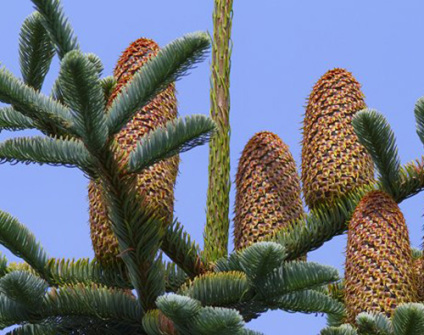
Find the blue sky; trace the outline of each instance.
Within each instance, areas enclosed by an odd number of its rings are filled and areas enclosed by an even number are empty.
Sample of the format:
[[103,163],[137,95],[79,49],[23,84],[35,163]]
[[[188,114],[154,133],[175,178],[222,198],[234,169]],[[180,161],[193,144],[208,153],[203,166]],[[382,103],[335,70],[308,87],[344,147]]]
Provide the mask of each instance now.
[[[244,145],[254,133],[264,130],[274,131],[288,144],[299,166],[300,162],[301,123],[307,98],[314,83],[328,70],[335,67],[347,68],[362,83],[367,105],[380,111],[386,116],[396,134],[402,162],[406,163],[422,155],[422,146],[415,132],[413,109],[416,100],[424,94],[424,71],[422,34],[424,30],[424,3],[420,1],[359,0],[341,1],[332,0],[314,1],[245,1],[235,1],[234,9],[231,99],[232,103],[231,116],[232,131],[231,148],[232,177],[234,181],[237,162]],[[51,256],[72,258],[92,257],[88,227],[87,181],[77,169],[4,164],[0,166],[0,209],[11,213],[34,232]],[[96,53],[104,62],[106,75],[110,75],[118,57],[131,41],[143,36],[155,39],[162,46],[185,33],[200,30],[211,30],[212,0],[160,0],[152,1],[130,0],[111,1],[97,0],[63,0],[64,7],[79,38],[83,51]],[[176,214],[193,237],[201,244],[205,215],[208,151],[206,146],[183,154],[176,192]],[[32,3],[28,0],[5,2],[0,13],[0,33],[2,44],[0,51],[0,62],[18,76],[19,72],[17,44],[20,26],[26,16],[32,12]],[[317,334],[326,322],[323,316],[292,314],[279,311],[267,313],[249,324],[250,328],[260,330],[269,335],[286,334],[308,335]],[[177,84],[180,115],[209,112],[209,58]],[[401,205],[409,227],[412,244],[419,247],[422,236],[423,195],[418,195]],[[337,237],[317,251],[310,253],[309,260],[335,266],[343,272],[345,237]],[[56,59],[43,91],[48,93],[58,70]],[[7,132],[1,132],[0,141],[15,135]]]

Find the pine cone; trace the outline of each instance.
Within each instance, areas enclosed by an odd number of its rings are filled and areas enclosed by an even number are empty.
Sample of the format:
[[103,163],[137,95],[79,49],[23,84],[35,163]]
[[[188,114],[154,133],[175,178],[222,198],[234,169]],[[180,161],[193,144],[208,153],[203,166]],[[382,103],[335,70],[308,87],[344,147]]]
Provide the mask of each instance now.
[[302,173],[303,191],[307,205],[312,208],[322,203],[328,204],[355,188],[372,183],[374,179],[374,173],[373,162],[363,146],[359,142],[351,123],[352,118],[356,112],[365,108],[364,96],[360,89],[360,85],[348,71],[341,69],[335,69],[325,73],[315,85],[309,99],[304,119],[302,149]]
[[414,274],[416,279],[418,292],[418,301],[423,302],[424,302],[424,256],[423,256],[413,261]]
[[[120,151],[120,156],[125,160],[141,138],[150,131],[164,125],[169,121],[177,117],[177,104],[175,96],[175,85],[171,84],[131,119],[127,124],[115,137]],[[150,208],[155,210],[165,223],[171,223],[173,216],[174,188],[178,171],[179,157],[175,156],[155,164],[141,173],[137,177],[138,190]],[[100,184],[92,180],[89,185],[90,221],[91,237],[96,258],[105,262],[114,259],[119,253],[118,243],[111,229],[111,224],[108,219],[107,208],[101,192]],[[135,74],[149,59],[157,54],[159,48],[155,42],[149,39],[141,38],[131,44],[124,52],[120,58],[114,72],[117,84],[107,104],[111,105],[114,99]]]
[[395,308],[401,303],[415,302],[417,298],[413,269],[413,263],[408,231],[403,214],[395,201],[386,193],[379,191],[373,191],[366,195],[360,202],[355,210],[349,225],[345,272],[345,299],[348,316],[348,322],[354,323],[355,317],[362,312],[380,312],[390,317]]
[[240,249],[246,247],[255,242],[263,240],[282,228],[288,226],[294,221],[304,216],[304,212],[300,192],[300,183],[294,160],[287,145],[276,135],[270,132],[261,132],[254,135],[245,146],[239,162],[236,180],[236,199],[234,225],[235,248]]

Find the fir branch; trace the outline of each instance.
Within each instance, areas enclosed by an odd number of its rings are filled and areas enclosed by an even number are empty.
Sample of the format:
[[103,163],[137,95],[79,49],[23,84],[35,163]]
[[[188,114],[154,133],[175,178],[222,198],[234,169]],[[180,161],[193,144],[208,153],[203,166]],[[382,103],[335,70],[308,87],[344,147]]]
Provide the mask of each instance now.
[[41,311],[41,317],[45,318],[47,317],[73,315],[89,316],[106,320],[114,320],[135,325],[139,324],[141,317],[141,310],[136,300],[123,291],[111,289],[95,285],[88,286],[80,285],[68,285],[57,288],[53,288],[46,295],[43,301],[43,307]]
[[[140,307],[135,299],[124,292],[93,285],[89,286],[79,285],[71,285],[58,288],[53,288],[40,300],[40,305],[37,309],[29,311],[22,305],[16,304],[12,301],[0,295],[0,323],[3,328],[14,324],[26,322],[34,324],[41,324],[49,322],[65,328],[71,329],[86,328],[92,323],[97,321],[97,328],[101,325],[107,327],[108,323],[125,325],[133,331],[141,330],[141,325],[140,321],[142,316]],[[77,318],[85,318],[84,323],[77,324]],[[67,322],[67,318],[71,318],[72,322]]]
[[357,324],[359,333],[362,334],[388,335],[393,335],[393,328],[391,320],[387,316],[380,313],[374,314],[365,313],[363,312],[358,315],[355,320]]
[[277,269],[265,276],[262,282],[262,285],[256,287],[262,298],[266,300],[288,293],[312,288],[333,282],[339,279],[338,271],[334,268],[329,266],[325,266],[317,263],[309,262],[292,261],[285,263]]
[[41,306],[42,299],[48,288],[48,283],[42,279],[26,271],[13,271],[0,279],[0,293],[6,295],[9,299],[18,303],[32,310],[35,310]]
[[197,63],[203,60],[210,44],[209,36],[205,33],[193,33],[184,36],[175,40],[159,51],[159,53],[149,61],[137,72],[129,83],[124,87],[120,93],[114,100],[109,110],[107,123],[109,130],[109,135],[111,136],[119,132],[133,116],[138,111],[144,107],[150,100],[171,83],[182,77],[185,73]]
[[342,303],[346,302],[345,301],[345,286],[344,279],[341,279],[340,281],[333,283],[330,284],[325,287],[322,288],[322,292],[326,293],[328,295],[332,298]]
[[395,335],[418,335],[424,333],[424,304],[414,303],[407,303],[397,307],[392,317],[392,322]]
[[235,310],[222,308],[202,307],[198,301],[190,298],[173,294],[168,294],[158,298],[157,303],[158,308],[169,318],[173,321],[178,331],[184,334],[212,335],[214,334],[227,335],[233,335],[242,332],[244,323],[240,314]]
[[[236,251],[225,257],[224,257],[218,260],[214,263],[214,270],[215,272],[236,271],[245,271],[240,263],[240,252]],[[258,242],[261,243],[263,242]]]
[[81,141],[72,139],[67,140],[63,139],[44,137],[36,136],[38,137],[31,137],[15,138],[0,142],[0,162],[10,162],[33,163],[55,165],[71,167],[78,167],[90,174],[94,173],[92,158],[84,146]]
[[15,131],[35,128],[34,122],[29,118],[25,116],[11,107],[4,107],[0,109],[0,129],[3,129],[11,131]]
[[0,101],[10,104],[16,110],[34,121],[37,128],[47,134],[74,134],[72,117],[69,109],[55,101],[36,91],[32,88],[26,85],[16,78],[7,69],[3,68],[0,71]]
[[247,275],[251,283],[256,287],[262,286],[265,275],[266,276],[279,266],[281,266],[285,258],[285,251],[283,246],[279,244],[271,242],[260,242],[252,245],[242,251],[239,255],[239,263],[241,268]]
[[232,307],[241,301],[248,291],[250,289],[246,275],[242,272],[221,272],[219,273],[209,273],[196,277],[190,284],[183,286],[178,293],[182,295],[188,296],[201,302],[203,306],[209,306]]
[[37,324],[26,324],[20,327],[16,328],[8,334],[15,335],[79,335],[102,335],[107,334],[107,335],[136,334],[145,335],[145,333],[140,329],[141,327],[123,323],[119,321],[108,321],[93,317],[79,316],[59,316],[55,317],[50,317]]
[[98,76],[98,65],[95,65],[89,57],[84,55],[77,50],[68,53],[62,60],[59,78],[59,82],[60,88],[65,104],[71,108],[76,131],[90,151],[96,153],[106,144],[108,133],[106,123],[104,94]]
[[105,102],[109,102],[111,96],[117,84],[116,78],[113,76],[108,76],[106,77],[101,79],[100,82],[103,90],[104,96],[104,100]]
[[187,297],[174,294],[166,294],[159,297],[157,300],[156,304],[161,311],[168,317],[172,319],[175,323],[182,323],[194,317],[198,314],[201,309],[201,305],[199,301]]
[[165,126],[156,129],[150,132],[140,139],[136,148],[130,153],[128,164],[130,172],[138,173],[159,161],[173,156],[177,154],[191,149],[197,146],[202,145],[208,141],[211,133],[215,128],[214,122],[205,116],[201,115],[194,115],[169,121]]
[[400,162],[394,134],[384,116],[374,110],[370,110],[366,109],[356,114],[351,122],[353,126],[360,142],[367,150],[371,156],[380,174],[380,181],[385,191],[397,199],[397,192],[400,166]]
[[424,157],[421,158],[406,164],[400,169],[399,178],[399,188],[395,200],[399,203],[406,199],[411,197],[416,194],[420,192],[424,189]]
[[194,278],[196,276],[205,272],[206,268],[205,264],[203,264],[200,254],[200,247],[193,241],[191,239],[190,235],[184,231],[181,223],[175,221],[170,225],[168,226],[163,238],[161,248],[169,258],[179,266],[190,278]]
[[32,0],[36,8],[41,14],[43,18],[43,22],[44,26],[49,33],[51,39],[55,45],[58,54],[61,59],[69,52],[76,49],[79,49],[78,41],[68,20],[63,11],[60,0]]
[[0,254],[0,278],[1,278],[6,275],[9,271],[7,263],[7,259],[6,256],[1,253]]
[[22,323],[32,318],[32,314],[25,306],[6,297],[5,295],[1,294],[0,297],[0,330],[13,325]]
[[99,80],[102,75],[104,70],[104,68],[103,64],[101,60],[96,54],[92,53],[88,53],[84,56],[86,56],[88,60],[89,60],[96,70],[97,76]]
[[188,280],[188,276],[186,274],[179,266],[172,262],[167,262],[165,268],[166,292],[175,292],[180,289],[183,284]]
[[45,274],[44,270],[47,263],[47,254],[36,240],[34,236],[25,226],[18,222],[18,220],[14,218],[7,213],[0,211],[0,243],[14,254],[23,259],[45,279]]
[[112,230],[117,238],[120,251],[120,256],[126,265],[131,283],[136,290],[139,301],[144,311],[154,308],[154,303],[157,297],[165,292],[165,283],[164,268],[161,257],[158,253],[161,241],[165,233],[165,224],[159,220],[154,212],[148,209],[145,201],[137,190],[137,175],[124,176],[124,172],[114,154],[119,154],[115,146],[112,152],[105,153],[103,170],[100,176],[106,200],[109,207],[109,215]]
[[62,90],[60,86],[59,79],[58,77],[53,84],[50,94],[50,97],[54,100],[63,105],[65,105],[65,103]]
[[46,274],[48,274],[49,281],[51,285],[60,286],[72,284],[82,284],[89,285],[93,283],[110,287],[114,287],[126,289],[133,289],[132,285],[127,277],[126,269],[122,262],[110,262],[107,266],[101,264],[95,260],[91,261],[88,259],[71,260],[67,259],[58,259],[50,258],[47,263],[45,269]]
[[42,21],[41,13],[35,12],[26,18],[21,28],[19,44],[19,52],[21,72],[25,83],[29,86],[33,87],[36,91],[40,90],[43,84],[45,78],[50,67],[51,62],[55,53],[54,47],[47,32],[44,27]]
[[422,143],[424,144],[424,97],[420,97],[422,98],[418,99],[415,105],[414,111],[416,122],[416,130],[419,137]]
[[321,329],[320,335],[358,335],[358,332],[352,326],[348,324],[344,324],[339,327],[328,327],[322,330]]
[[270,307],[272,309],[278,309],[290,312],[315,313],[322,313],[344,315],[345,313],[345,308],[343,304],[333,299],[326,294],[312,290],[306,290],[289,293],[277,298],[273,301],[269,301]]
[[198,317],[194,319],[191,323],[192,334],[207,335],[212,335],[216,334],[225,335],[233,335],[239,333],[243,331],[244,322],[242,317],[236,310],[216,307],[205,307],[200,310]]

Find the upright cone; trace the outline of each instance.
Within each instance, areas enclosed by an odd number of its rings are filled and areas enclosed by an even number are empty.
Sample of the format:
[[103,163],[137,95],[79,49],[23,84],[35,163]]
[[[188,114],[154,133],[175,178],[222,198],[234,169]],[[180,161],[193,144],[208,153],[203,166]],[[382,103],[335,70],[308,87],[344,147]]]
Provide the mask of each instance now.
[[414,274],[416,279],[418,292],[418,301],[423,302],[424,302],[424,255],[419,258],[414,260],[413,266],[414,268]]
[[255,242],[262,240],[304,215],[299,178],[294,160],[287,145],[276,135],[270,132],[261,132],[254,135],[245,146],[239,162],[236,180],[236,199],[234,224],[235,248],[240,249],[244,248]]
[[380,191],[373,191],[365,196],[358,205],[349,223],[345,271],[345,299],[348,316],[348,322],[354,323],[356,316],[362,312],[380,312],[390,317],[395,308],[401,303],[415,302],[417,298],[417,290],[414,279],[412,255],[407,228],[404,217],[395,201],[388,195]]
[[[171,84],[140,111],[129,122],[115,137],[124,160],[141,138],[150,131],[177,117],[177,105],[174,84]],[[139,191],[151,208],[156,210],[160,217],[167,222],[171,222],[173,216],[174,188],[178,171],[179,157],[177,156],[157,163],[138,175],[138,183]],[[92,180],[89,185],[90,221],[91,237],[96,258],[104,262],[114,259],[119,253],[118,243],[111,229],[111,225],[108,219],[107,208],[102,196],[100,186]],[[136,73],[151,57],[156,55],[159,50],[158,45],[152,40],[141,38],[131,44],[124,52],[120,58],[114,72],[117,83],[116,87],[109,100],[109,105]]]
[[315,85],[309,98],[304,119],[302,149],[302,173],[303,191],[306,203],[311,209],[322,203],[328,204],[352,190],[372,182],[374,178],[373,163],[365,148],[360,144],[352,126],[351,121],[356,112],[365,108],[364,97],[360,89],[360,85],[350,73],[342,69],[333,69],[322,76]]

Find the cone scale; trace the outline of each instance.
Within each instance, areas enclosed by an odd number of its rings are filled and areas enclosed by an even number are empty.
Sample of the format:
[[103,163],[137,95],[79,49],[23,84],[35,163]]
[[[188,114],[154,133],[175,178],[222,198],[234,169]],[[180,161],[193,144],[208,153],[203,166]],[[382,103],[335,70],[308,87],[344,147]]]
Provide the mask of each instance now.
[[300,192],[300,183],[294,160],[287,145],[276,135],[270,132],[261,132],[254,135],[245,146],[239,162],[236,180],[236,200],[234,225],[235,249],[242,249],[254,243],[265,239],[294,221],[304,216],[304,212]]
[[360,85],[348,71],[338,68],[329,71],[321,77],[315,85],[309,98],[304,118],[302,148],[302,175],[303,191],[306,203],[311,209],[320,204],[330,204],[338,198],[355,189],[373,182],[373,164],[371,158],[359,142],[352,125],[351,121],[355,113],[365,108],[364,96],[360,89]]
[[390,317],[395,308],[403,303],[413,302],[417,301],[417,292],[413,270],[413,263],[408,231],[404,217],[395,201],[388,195],[380,191],[373,191],[366,195],[359,203],[349,223],[345,270],[345,299],[349,323],[354,323],[356,316],[362,312],[380,312]]
[[[118,144],[119,154],[122,160],[126,159],[131,151],[135,148],[137,143],[144,135],[171,120],[177,118],[177,105],[174,84],[171,84],[132,118],[120,132],[116,134],[115,139]],[[174,188],[178,171],[179,157],[175,156],[171,158],[157,163],[136,176],[138,189],[148,206],[156,211],[161,219],[169,224],[173,219]],[[103,199],[101,189],[98,183],[91,181],[88,188],[90,208],[89,212],[91,236],[96,258],[104,262],[114,259],[119,253],[118,243],[111,229],[111,224],[108,218],[107,207]],[[131,44],[123,53],[118,62],[114,72],[117,84],[108,102],[109,106],[136,72],[151,58],[156,55],[159,50],[158,45],[152,40],[141,38]]]

